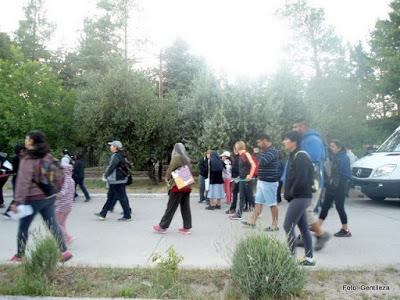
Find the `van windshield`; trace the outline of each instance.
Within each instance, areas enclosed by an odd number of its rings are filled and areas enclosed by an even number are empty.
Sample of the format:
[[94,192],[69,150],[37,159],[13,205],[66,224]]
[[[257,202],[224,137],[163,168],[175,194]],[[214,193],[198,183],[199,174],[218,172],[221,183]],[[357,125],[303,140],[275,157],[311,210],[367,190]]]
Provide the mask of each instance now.
[[394,133],[378,148],[377,152],[400,152],[400,130],[399,130]]

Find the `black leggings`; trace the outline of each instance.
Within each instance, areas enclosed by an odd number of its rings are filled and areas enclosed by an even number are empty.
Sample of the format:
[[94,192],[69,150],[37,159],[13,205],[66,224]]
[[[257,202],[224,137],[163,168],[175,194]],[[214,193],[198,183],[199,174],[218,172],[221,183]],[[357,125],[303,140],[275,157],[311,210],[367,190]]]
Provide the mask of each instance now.
[[340,218],[342,224],[347,224],[347,215],[345,211],[344,204],[346,196],[347,190],[347,182],[340,182],[338,187],[336,188],[331,187],[327,187],[324,200],[322,206],[321,212],[319,216],[320,219],[325,220],[328,214],[328,212],[333,202],[335,202],[335,206]]
[[192,222],[190,206],[190,192],[169,192],[169,199],[166,210],[159,224],[159,226],[163,229],[169,228],[170,224],[177,209],[179,205],[180,206],[183,222],[183,227],[186,229],[192,229]]

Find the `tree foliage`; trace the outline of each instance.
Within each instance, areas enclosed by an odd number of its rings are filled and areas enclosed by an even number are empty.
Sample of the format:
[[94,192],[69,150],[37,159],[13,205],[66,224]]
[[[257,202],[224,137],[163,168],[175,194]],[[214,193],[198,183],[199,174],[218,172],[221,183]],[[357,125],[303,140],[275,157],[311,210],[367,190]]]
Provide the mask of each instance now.
[[25,61],[22,53],[14,49],[14,55],[13,59],[7,60],[0,59],[0,120],[2,120],[2,129],[0,132],[0,143],[9,149],[18,142],[22,142],[27,132],[33,129],[41,130],[45,132],[48,138],[50,144],[53,149],[60,149],[72,145],[73,135],[71,128],[74,103],[74,93],[63,89],[60,79],[51,70],[47,65],[34,61]]
[[24,20],[19,21],[19,27],[16,33],[16,40],[20,46],[23,53],[26,58],[31,60],[46,59],[50,56],[46,49],[45,44],[50,38],[55,28],[54,24],[49,22],[46,17],[43,0],[27,0],[27,4],[24,8],[25,18]]
[[85,19],[81,38],[77,49],[69,52],[61,51],[50,53],[45,49],[53,26],[46,20],[43,0],[28,0],[25,9],[25,19],[21,21],[14,41],[5,33],[0,33],[0,117],[3,129],[0,133],[0,146],[8,148],[22,140],[28,130],[41,129],[46,133],[53,149],[65,147],[78,148],[93,154],[94,159],[91,163],[101,163],[108,153],[107,140],[120,139],[131,154],[137,168],[141,168],[147,157],[154,156],[167,160],[174,143],[184,142],[192,157],[196,158],[207,149],[230,150],[236,141],[245,140],[251,148],[260,133],[270,133],[275,144],[280,144],[282,134],[291,129],[293,122],[300,118],[305,118],[328,139],[335,138],[358,149],[365,143],[379,143],[398,123],[400,98],[400,37],[400,0],[393,0],[388,20],[379,20],[371,36],[370,50],[361,43],[345,47],[333,28],[326,22],[324,10],[310,6],[305,0],[289,0],[278,12],[288,22],[292,35],[289,59],[273,74],[253,79],[243,78],[233,81],[217,75],[207,65],[203,58],[193,54],[188,44],[180,38],[162,52],[164,97],[158,98],[157,83],[152,76],[151,70],[140,70],[134,62],[135,53],[128,55],[127,48],[129,10],[136,2],[132,0],[98,0],[96,14]]

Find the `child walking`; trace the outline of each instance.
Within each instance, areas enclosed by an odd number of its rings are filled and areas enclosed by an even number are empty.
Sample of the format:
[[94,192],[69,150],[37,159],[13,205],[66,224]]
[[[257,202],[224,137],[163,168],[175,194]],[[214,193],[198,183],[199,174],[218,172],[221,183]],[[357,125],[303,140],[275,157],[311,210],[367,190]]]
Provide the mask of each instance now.
[[72,177],[73,170],[73,166],[69,164],[62,163],[64,174],[64,182],[61,190],[57,197],[56,207],[55,212],[56,210],[56,218],[64,237],[66,243],[69,244],[72,242],[73,238],[67,231],[66,226],[66,222],[69,215],[72,210],[73,200],[74,202],[75,188],[75,183]]

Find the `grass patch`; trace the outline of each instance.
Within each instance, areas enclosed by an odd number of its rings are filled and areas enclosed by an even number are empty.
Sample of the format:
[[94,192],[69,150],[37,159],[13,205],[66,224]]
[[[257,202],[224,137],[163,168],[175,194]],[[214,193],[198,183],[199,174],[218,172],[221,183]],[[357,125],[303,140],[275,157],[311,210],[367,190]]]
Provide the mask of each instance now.
[[[43,289],[35,283],[26,283],[30,286],[24,291],[31,291],[31,295],[59,297],[114,297],[137,298],[155,298],[154,294],[160,290],[154,291],[153,281],[157,273],[157,268],[135,268],[129,269],[107,268],[69,267],[59,266],[55,272],[52,281],[48,283],[47,289]],[[362,272],[355,270],[324,270],[323,277],[329,275],[327,279],[319,282],[316,278],[321,278],[320,270],[310,270],[304,291],[289,299],[364,299],[398,299],[400,292],[397,277],[383,269],[377,270],[366,270]],[[243,300],[248,299],[232,281],[230,272],[226,270],[203,270],[193,269],[187,270],[177,269],[178,281],[184,286],[180,299],[212,299]],[[21,295],[20,287],[23,282],[18,283],[18,280],[24,272],[24,265],[0,265],[0,295]],[[345,274],[353,279],[354,284],[359,284],[364,281],[373,284],[373,276],[377,273],[384,277],[391,289],[391,295],[380,292],[373,294],[361,291],[357,292],[343,292],[341,287],[344,283]],[[165,295],[159,298],[169,298]]]
[[386,273],[390,274],[394,274],[400,272],[393,266],[389,266],[383,269],[385,270],[382,270]]
[[318,270],[314,272],[315,278],[319,281],[323,282],[328,280],[330,275],[330,272],[328,270],[324,269],[320,270]]

